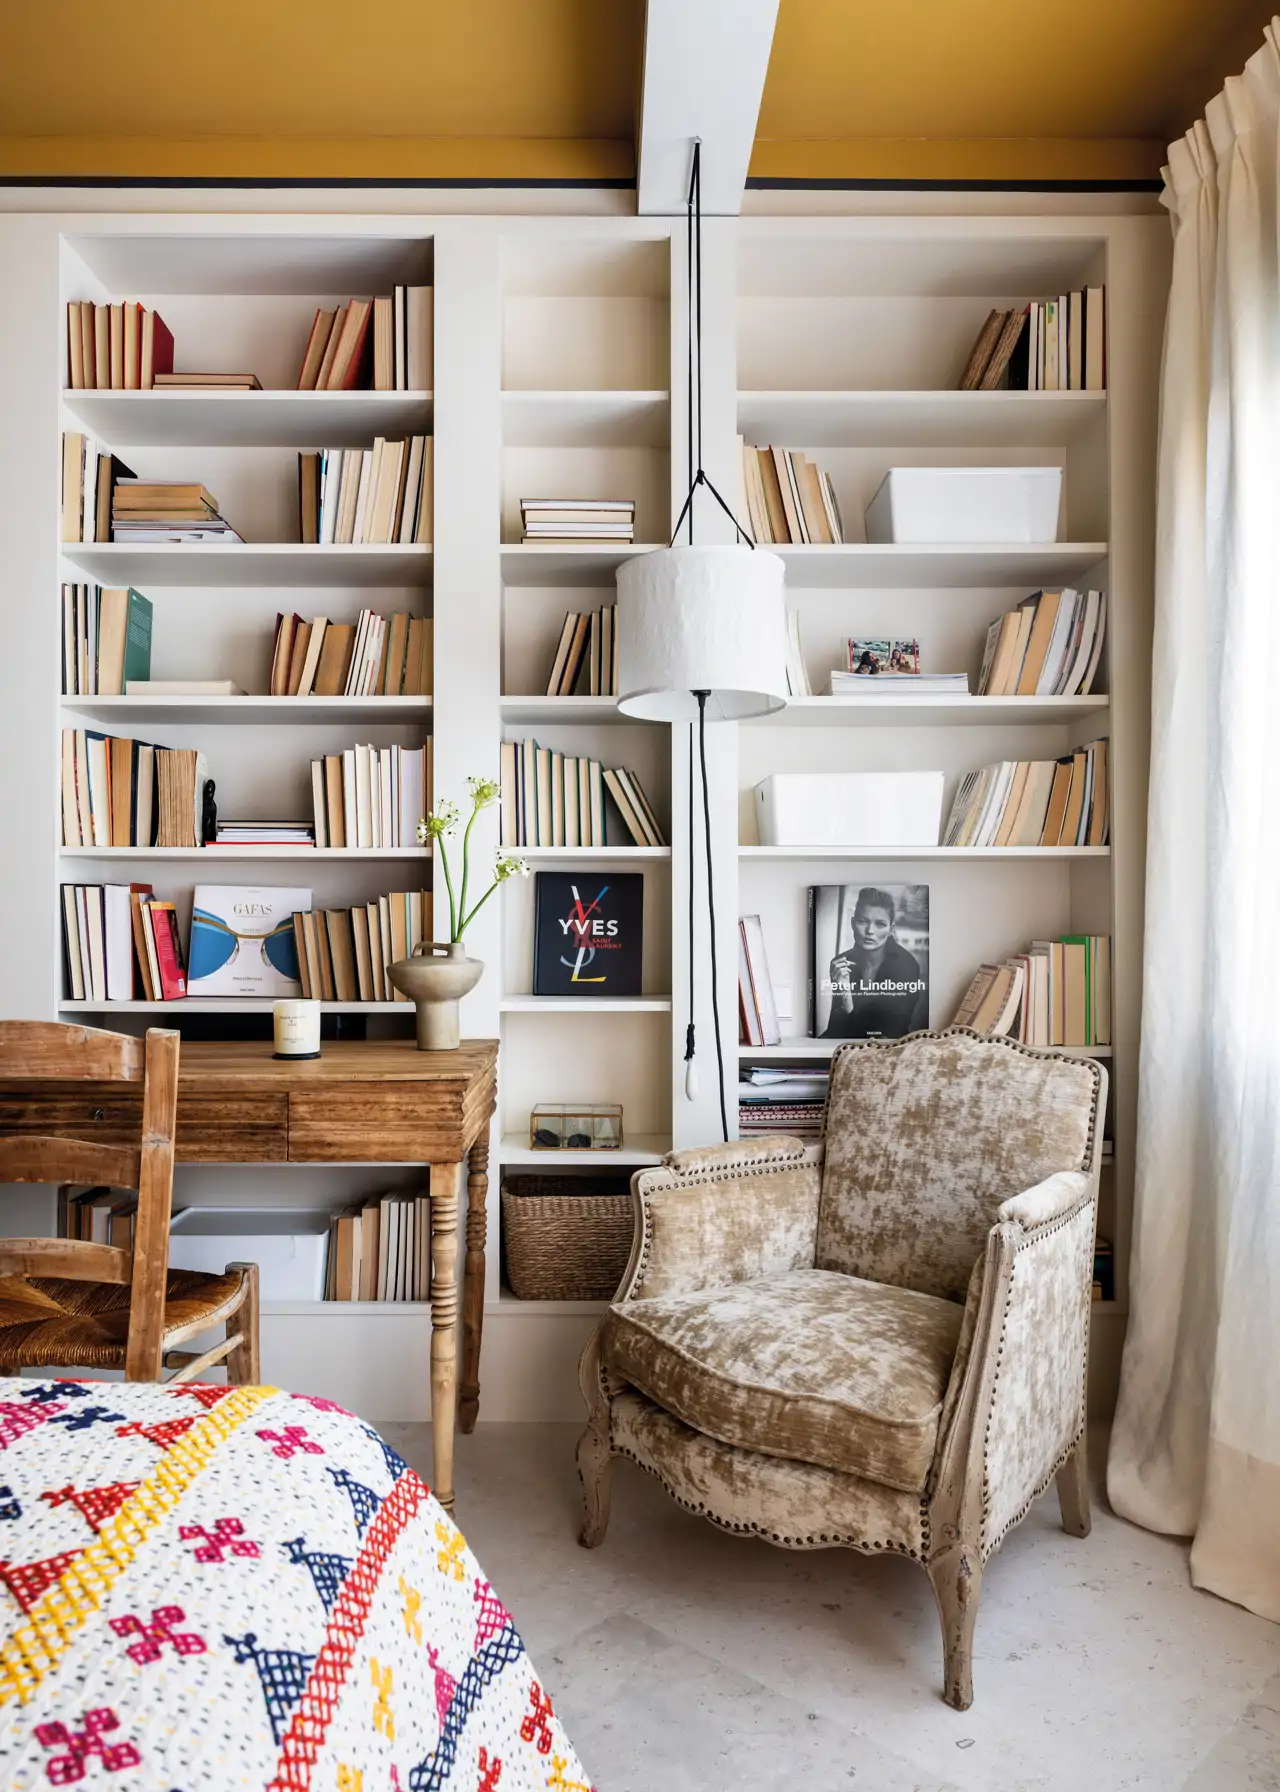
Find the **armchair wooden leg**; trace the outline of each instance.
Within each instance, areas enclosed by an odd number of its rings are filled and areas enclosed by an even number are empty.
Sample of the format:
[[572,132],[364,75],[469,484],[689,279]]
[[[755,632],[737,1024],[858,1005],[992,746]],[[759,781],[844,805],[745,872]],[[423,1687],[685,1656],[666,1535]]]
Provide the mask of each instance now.
[[233,1327],[240,1333],[241,1341],[226,1359],[229,1385],[257,1386],[261,1381],[259,1342],[259,1280],[257,1264],[227,1264],[227,1271],[239,1270],[245,1277],[245,1299],[228,1322],[228,1332]]
[[1082,1538],[1089,1535],[1091,1528],[1091,1512],[1087,1478],[1087,1455],[1085,1438],[1083,1433],[1075,1448],[1056,1475],[1056,1482],[1063,1528],[1068,1534]]
[[944,1551],[926,1565],[940,1614],[944,1649],[944,1700],[955,1710],[967,1710],[972,1703],[972,1645],[982,1580],[982,1564],[976,1549],[958,1545]]
[[598,1329],[584,1349],[579,1372],[580,1387],[588,1412],[588,1422],[577,1447],[577,1464],[583,1489],[585,1513],[579,1540],[583,1548],[593,1548],[602,1543],[609,1523],[612,1471],[613,1466],[609,1430],[609,1404],[601,1378],[600,1334]]

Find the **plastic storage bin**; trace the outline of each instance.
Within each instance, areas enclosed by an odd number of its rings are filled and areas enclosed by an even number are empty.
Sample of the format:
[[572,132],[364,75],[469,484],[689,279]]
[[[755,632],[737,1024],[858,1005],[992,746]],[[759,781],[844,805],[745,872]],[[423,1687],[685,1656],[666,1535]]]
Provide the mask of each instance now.
[[987,544],[1051,543],[1057,540],[1063,469],[1058,467],[944,468],[893,468],[888,472],[867,509],[865,518],[867,543],[930,544],[982,543]]
[[755,787],[754,795],[760,844],[768,846],[918,846],[938,844],[945,779],[941,770],[897,773],[829,773],[773,774]]
[[171,1223],[169,1260],[170,1268],[220,1274],[229,1262],[257,1262],[262,1300],[322,1300],[324,1295],[326,1247],[331,1215],[328,1211],[289,1209],[189,1207],[174,1212]]

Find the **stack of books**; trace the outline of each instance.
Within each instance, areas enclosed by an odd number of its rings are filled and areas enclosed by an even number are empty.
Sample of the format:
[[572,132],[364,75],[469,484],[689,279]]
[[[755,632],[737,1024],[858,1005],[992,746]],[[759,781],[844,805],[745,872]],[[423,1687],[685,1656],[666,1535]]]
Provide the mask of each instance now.
[[105,542],[111,539],[114,489],[120,479],[133,476],[131,470],[114,454],[103,451],[96,441],[82,432],[66,430],[62,437],[62,462],[60,539],[64,542]]
[[62,693],[69,696],[123,695],[127,681],[149,681],[152,638],[152,606],[149,600],[131,588],[104,588],[86,584],[62,585]]
[[420,747],[360,745],[311,761],[315,843],[320,847],[366,850],[417,846],[417,826],[426,817],[430,803],[432,749],[430,741]]
[[1108,743],[1103,738],[1057,760],[1030,762],[1002,762],[965,775],[956,794],[942,844],[961,847],[1054,846],[1105,846],[1109,840]]
[[408,998],[395,989],[386,976],[386,967],[409,956],[420,941],[432,934],[432,894],[430,890],[392,892],[351,908],[303,911],[293,914],[293,928],[303,997],[331,1001],[406,1002]]
[[111,535],[114,542],[153,543],[207,543],[240,542],[243,538],[219,513],[217,501],[199,482],[149,481],[123,476],[115,481],[111,512]]
[[997,964],[982,964],[974,976],[951,1023],[991,1036],[1006,1036],[1032,1046],[1102,1047],[1111,1044],[1111,937],[1079,934],[1032,942],[1026,953],[1014,954]]
[[740,1042],[756,1046],[778,1045],[781,1041],[781,1027],[765,949],[761,920],[758,915],[739,917],[739,1000]]
[[156,375],[154,382],[156,389],[185,390],[262,390],[261,383],[254,373],[218,372],[197,372],[181,373],[173,372]]
[[960,390],[995,389],[1007,372],[1010,390],[1105,390],[1107,379],[1105,287],[1090,287],[1008,311],[992,310],[981,328],[959,383]]
[[133,1252],[137,1196],[126,1191],[114,1191],[98,1187],[74,1193],[65,1185],[58,1190],[57,1237],[102,1243]]
[[634,845],[661,847],[667,843],[637,775],[622,768],[608,768],[591,759],[571,757],[539,746],[532,740],[503,743],[501,751],[501,840],[506,847],[587,847],[611,845],[606,817],[605,792],[610,796]]
[[377,437],[371,449],[329,449],[299,452],[299,538],[303,544],[429,544],[433,535],[433,437],[416,436],[397,442]]
[[351,1207],[331,1221],[326,1262],[325,1300],[402,1302],[429,1300],[431,1290],[430,1231],[430,1200],[426,1195],[387,1194],[370,1196],[360,1207]]
[[545,694],[549,696],[573,696],[584,669],[587,674],[587,695],[617,695],[617,675],[616,603],[585,613],[567,612]]
[[748,1070],[739,1085],[739,1132],[744,1136],[778,1133],[809,1139],[819,1139],[822,1135],[829,1077],[828,1072],[803,1069],[755,1066]]
[[981,695],[1047,695],[1070,696],[1090,694],[1098,668],[1105,636],[1107,613],[1106,593],[1095,591],[1079,592],[1068,588],[1060,592],[1036,592],[1012,611],[995,619],[988,628],[978,689]]
[[634,534],[634,500],[620,501],[581,499],[537,499],[520,501],[524,543],[606,543],[631,544]]
[[205,843],[211,847],[224,846],[266,846],[313,847],[315,843],[313,826],[309,823],[292,819],[258,818],[250,819],[218,818],[213,839]]
[[427,391],[432,387],[433,288],[424,286],[396,286],[392,295],[353,300],[332,310],[318,308],[305,349],[297,384],[299,390],[343,390],[371,386],[376,390]]
[[172,749],[89,730],[65,728],[61,736],[61,803],[63,844],[67,846],[126,847],[130,846],[195,847],[203,844],[203,792],[208,773],[204,756],[193,749]]
[[71,389],[149,389],[158,377],[172,372],[174,353],[173,336],[157,313],[135,301],[97,305],[89,301],[69,302],[67,309],[68,370]]
[[181,1000],[186,996],[186,970],[174,903],[157,901],[149,884],[115,885],[62,885],[64,940],[68,990],[73,1001],[132,1001],[140,995],[147,1001]]
[[754,540],[759,543],[798,543],[837,544],[843,541],[842,522],[830,476],[797,450],[742,445],[746,511]]
[[308,621],[296,614],[278,614],[268,690],[272,696],[417,696],[430,694],[432,682],[432,629],[430,619],[399,611],[390,617],[363,608],[355,625],[335,624],[320,616]]

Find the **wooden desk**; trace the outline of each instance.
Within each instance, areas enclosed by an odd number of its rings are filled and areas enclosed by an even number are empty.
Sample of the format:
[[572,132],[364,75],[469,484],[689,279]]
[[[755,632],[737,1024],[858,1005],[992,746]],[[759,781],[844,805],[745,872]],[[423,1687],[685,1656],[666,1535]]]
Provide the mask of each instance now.
[[[462,1161],[468,1161],[467,1243],[463,1292],[462,1424],[470,1431],[478,1409],[478,1376],[483,1312],[488,1144],[487,1123],[496,1103],[496,1040],[465,1041],[456,1052],[418,1052],[412,1041],[327,1041],[317,1061],[275,1061],[270,1042],[184,1042],[180,1052],[176,1152],[179,1163],[419,1163],[430,1168],[432,1289],[431,1384],[435,1493],[447,1510],[453,1509],[453,1443],[458,1401],[457,1276],[458,1192]],[[51,1131],[74,1128],[81,1135],[128,1139],[129,1109],[136,1143],[138,1094],[124,1090],[103,1099],[71,1084],[23,1095],[23,1108],[39,1107]]]

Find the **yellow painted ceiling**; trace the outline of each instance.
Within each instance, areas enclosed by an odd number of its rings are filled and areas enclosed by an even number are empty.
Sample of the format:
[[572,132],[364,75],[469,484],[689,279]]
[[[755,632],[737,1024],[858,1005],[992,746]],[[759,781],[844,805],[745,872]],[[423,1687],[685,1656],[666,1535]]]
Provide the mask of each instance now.
[[[643,0],[229,0],[200,9],[162,0],[7,0],[0,71],[0,175],[617,179],[632,176],[643,37]],[[1165,147],[1257,46],[1276,0],[1078,0],[1065,5],[1022,0],[782,0],[752,166],[753,176],[967,179],[1131,179],[1158,173]]]

